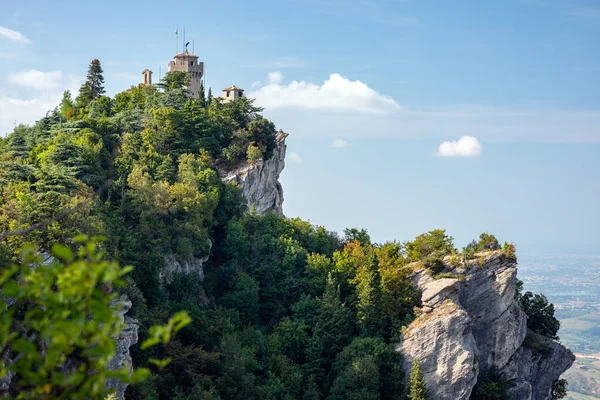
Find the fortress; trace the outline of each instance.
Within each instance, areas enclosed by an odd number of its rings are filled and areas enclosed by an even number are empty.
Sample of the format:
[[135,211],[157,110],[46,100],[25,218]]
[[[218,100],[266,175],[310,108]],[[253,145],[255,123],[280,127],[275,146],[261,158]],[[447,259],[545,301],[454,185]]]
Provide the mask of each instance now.
[[[200,98],[201,87],[203,87],[204,69],[204,62],[198,62],[198,56],[189,52],[186,47],[184,52],[174,56],[173,60],[168,63],[168,72],[173,72],[177,71],[190,73],[191,77],[189,86],[187,88],[190,96],[196,98]],[[232,85],[222,90],[221,101],[225,103],[233,101],[238,98],[243,97],[244,89]],[[142,73],[143,79],[143,85],[152,86],[152,76],[153,72],[146,68]]]

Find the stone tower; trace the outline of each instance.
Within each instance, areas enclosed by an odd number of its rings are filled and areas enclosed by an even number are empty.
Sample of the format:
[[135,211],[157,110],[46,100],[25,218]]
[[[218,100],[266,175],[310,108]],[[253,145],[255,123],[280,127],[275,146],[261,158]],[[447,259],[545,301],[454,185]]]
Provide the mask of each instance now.
[[244,89],[242,89],[234,85],[231,86],[224,89],[223,90],[222,98],[224,103],[227,103],[233,101],[238,98],[243,97]]
[[192,97],[199,98],[200,87],[204,73],[204,62],[198,62],[198,56],[191,53],[189,53],[187,49],[182,54],[178,54],[174,57],[173,61],[169,62],[168,67],[169,72],[179,71],[184,72],[189,72],[191,75],[191,79],[189,87],[187,89]]
[[146,86],[151,86],[152,84],[152,76],[153,72],[148,69],[146,69],[142,72],[143,78],[143,84]]

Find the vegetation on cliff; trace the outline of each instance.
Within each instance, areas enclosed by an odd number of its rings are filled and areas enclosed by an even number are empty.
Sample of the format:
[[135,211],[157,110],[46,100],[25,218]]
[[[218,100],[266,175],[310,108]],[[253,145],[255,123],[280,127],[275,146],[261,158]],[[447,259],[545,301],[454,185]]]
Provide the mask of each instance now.
[[[184,309],[192,320],[172,341],[143,349],[138,346],[131,349],[136,367],[148,367],[152,373],[147,380],[127,388],[127,399],[404,399],[408,393],[395,346],[404,327],[412,321],[421,296],[409,279],[413,262],[420,262],[435,273],[440,273],[442,257],[459,254],[445,230],[433,230],[409,242],[373,244],[365,230],[348,229],[343,237],[304,221],[248,211],[236,185],[222,182],[218,172],[245,162],[255,163],[273,156],[276,145],[274,124],[260,115],[261,110],[245,97],[226,104],[210,97],[197,99],[187,97],[185,87],[189,77],[184,73],[168,73],[157,87],[136,86],[111,98],[104,96],[102,68],[94,59],[76,101],[66,92],[60,106],[32,126],[19,126],[0,143],[0,264],[5,272],[11,263],[27,265],[19,250],[29,243],[46,252],[59,242],[71,247],[79,234],[107,236],[108,240],[97,245],[121,265],[134,266],[121,287],[114,288],[134,302],[130,315],[139,320],[141,342],[151,337],[153,325],[167,323],[169,316]],[[201,274],[176,274],[168,281],[161,279],[168,255],[182,261],[209,257]],[[171,360],[163,369],[148,360]]]

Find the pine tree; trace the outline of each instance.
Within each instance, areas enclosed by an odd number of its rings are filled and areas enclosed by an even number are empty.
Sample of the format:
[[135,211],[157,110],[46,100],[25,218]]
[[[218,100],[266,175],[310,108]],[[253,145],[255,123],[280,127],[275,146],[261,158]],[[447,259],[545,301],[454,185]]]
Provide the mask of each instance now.
[[92,101],[97,99],[105,93],[103,72],[99,59],[93,59],[89,66],[86,82],[81,86],[78,98],[77,99],[77,105],[80,107],[84,107],[90,104]]
[[413,360],[409,382],[409,400],[429,400],[429,395],[426,386],[424,377],[420,367],[420,364],[417,358],[413,359]]

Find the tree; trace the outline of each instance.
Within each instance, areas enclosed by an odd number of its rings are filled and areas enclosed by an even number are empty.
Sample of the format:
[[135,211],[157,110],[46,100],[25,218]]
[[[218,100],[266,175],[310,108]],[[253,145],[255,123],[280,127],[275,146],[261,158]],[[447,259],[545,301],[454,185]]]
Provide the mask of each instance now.
[[211,105],[213,98],[212,89],[209,87],[206,103],[206,107],[209,107]]
[[71,91],[67,90],[63,93],[63,97],[60,106],[60,111],[63,116],[68,120],[73,118],[75,115],[75,104],[72,98]]
[[204,86],[204,84],[201,80],[200,84],[199,95],[199,100],[200,106],[204,108],[206,105],[206,100]]
[[162,89],[168,92],[169,91],[177,89],[181,89],[185,90],[189,84],[191,80],[191,73],[182,71],[174,71],[166,73],[157,86]]
[[92,101],[97,99],[105,93],[103,71],[99,59],[93,59],[90,64],[88,70],[86,82],[81,86],[77,102],[78,107],[87,107]]
[[426,383],[417,358],[414,358],[412,364],[411,373],[409,379],[409,400],[429,400],[429,395],[426,387]]
[[[25,249],[22,254],[22,263],[4,269],[0,279],[0,287],[3,297],[0,301],[0,307],[3,311],[0,317],[0,353],[4,355],[0,362],[0,378],[11,377],[7,392],[1,393],[2,398],[37,399],[76,399],[99,398],[106,394],[105,383],[109,378],[125,382],[136,382],[144,379],[150,371],[143,369],[136,370],[130,377],[129,365],[115,371],[109,368],[109,362],[116,353],[116,337],[123,327],[115,308],[121,308],[122,301],[112,289],[123,286],[122,276],[131,271],[130,267],[121,268],[118,263],[106,260],[103,252],[99,250],[97,238],[89,241],[83,235],[74,240],[82,245],[76,253],[64,245],[53,245],[51,264],[43,263],[39,253],[32,248]],[[154,326],[150,328],[148,339],[142,344],[142,348],[169,342],[171,335],[191,322],[186,313],[179,313],[165,326]],[[168,361],[154,360],[158,366],[166,365]]]
[[453,237],[446,235],[446,231],[441,229],[436,229],[417,236],[414,241],[405,243],[406,258],[411,262],[419,261],[430,255],[436,253],[440,255],[444,255],[449,254],[455,251],[453,244]]
[[344,231],[344,237],[346,242],[358,241],[365,245],[370,245],[371,241],[370,237],[366,229],[346,228]]
[[551,398],[552,400],[556,400],[564,398],[567,396],[567,381],[564,379],[559,379],[555,381],[554,381],[551,388]]
[[559,340],[557,334],[560,328],[560,321],[554,316],[555,310],[553,304],[549,303],[547,298],[543,295],[539,294],[534,294],[528,291],[523,294],[520,299],[521,307],[526,314],[528,319],[528,328],[539,334],[555,340]]

